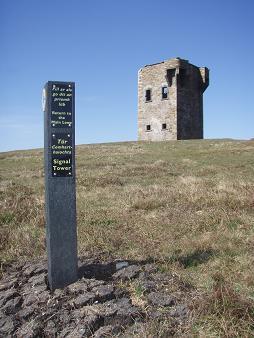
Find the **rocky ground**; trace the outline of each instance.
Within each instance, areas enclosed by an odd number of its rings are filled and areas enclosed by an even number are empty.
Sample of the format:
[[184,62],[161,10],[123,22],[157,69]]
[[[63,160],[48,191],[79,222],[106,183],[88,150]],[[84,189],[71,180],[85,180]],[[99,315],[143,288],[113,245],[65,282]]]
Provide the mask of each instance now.
[[195,292],[191,286],[172,274],[159,272],[155,263],[118,261],[102,262],[96,259],[82,258],[79,263],[79,281],[63,289],[52,292],[47,288],[46,269],[46,264],[45,260],[10,266],[0,282],[0,337],[97,337],[119,336],[123,337],[138,336],[145,336],[147,324],[152,321],[158,322],[168,320],[168,336],[172,336],[181,329],[190,318],[190,295]]

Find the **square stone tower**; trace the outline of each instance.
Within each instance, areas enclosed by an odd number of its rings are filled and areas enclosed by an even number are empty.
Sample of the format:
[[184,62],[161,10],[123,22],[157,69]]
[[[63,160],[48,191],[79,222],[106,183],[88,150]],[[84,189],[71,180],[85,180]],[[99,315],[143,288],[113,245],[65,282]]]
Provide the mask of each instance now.
[[188,60],[184,60],[179,58],[174,58],[155,64],[148,65],[140,69],[138,75],[138,140],[160,141],[165,140],[196,139],[203,139],[203,93],[209,84],[209,70],[205,67],[198,67],[189,63]]

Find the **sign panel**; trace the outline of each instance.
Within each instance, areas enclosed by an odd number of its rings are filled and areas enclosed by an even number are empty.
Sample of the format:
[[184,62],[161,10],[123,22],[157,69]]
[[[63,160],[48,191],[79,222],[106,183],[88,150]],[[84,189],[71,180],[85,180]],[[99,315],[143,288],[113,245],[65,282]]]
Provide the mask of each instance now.
[[71,133],[60,133],[56,132],[58,133],[52,133],[51,148],[51,154],[52,172],[52,176],[55,177],[68,177],[72,176],[72,158],[73,152],[72,141],[72,137]]
[[52,98],[51,107],[51,123],[52,127],[59,128],[72,128],[72,117],[73,113],[72,108],[73,95],[72,84],[60,84],[55,83],[52,86],[51,100]]

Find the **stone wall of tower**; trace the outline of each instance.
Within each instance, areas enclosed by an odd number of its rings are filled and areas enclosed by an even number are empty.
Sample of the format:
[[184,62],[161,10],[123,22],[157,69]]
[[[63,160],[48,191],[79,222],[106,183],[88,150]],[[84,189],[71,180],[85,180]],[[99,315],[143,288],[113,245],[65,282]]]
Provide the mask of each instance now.
[[[156,141],[177,139],[177,96],[176,75],[172,79],[171,87],[168,85],[167,74],[167,69],[172,68],[176,68],[179,60],[171,60],[156,64],[147,66],[139,70],[138,85],[138,140],[149,140]],[[164,84],[168,87],[168,99],[162,99],[161,91]],[[151,101],[146,102],[145,95],[147,89],[151,89]],[[165,130],[162,130],[162,123],[166,123],[167,127]],[[147,132],[146,128],[147,124],[151,126],[151,130]]]
[[[156,64],[146,66],[139,71],[138,78],[138,140],[145,140],[155,141],[184,139],[203,138],[203,110],[202,95],[209,83],[209,76],[207,67],[199,68],[191,64],[186,60],[175,58]],[[162,87],[168,87],[168,98],[162,98]],[[151,96],[151,100],[147,101],[145,96],[147,90],[150,90]]]

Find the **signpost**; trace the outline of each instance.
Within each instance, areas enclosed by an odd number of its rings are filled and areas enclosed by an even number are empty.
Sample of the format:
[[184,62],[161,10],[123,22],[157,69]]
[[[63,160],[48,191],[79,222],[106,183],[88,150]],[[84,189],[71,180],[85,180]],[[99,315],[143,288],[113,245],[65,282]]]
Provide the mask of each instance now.
[[48,259],[48,278],[49,286],[51,290],[63,287],[78,280],[77,251],[76,208],[75,164],[75,84],[72,82],[66,82],[48,81],[43,90],[43,108],[45,116],[44,129],[44,150],[45,172],[45,194],[46,216],[47,249]]

